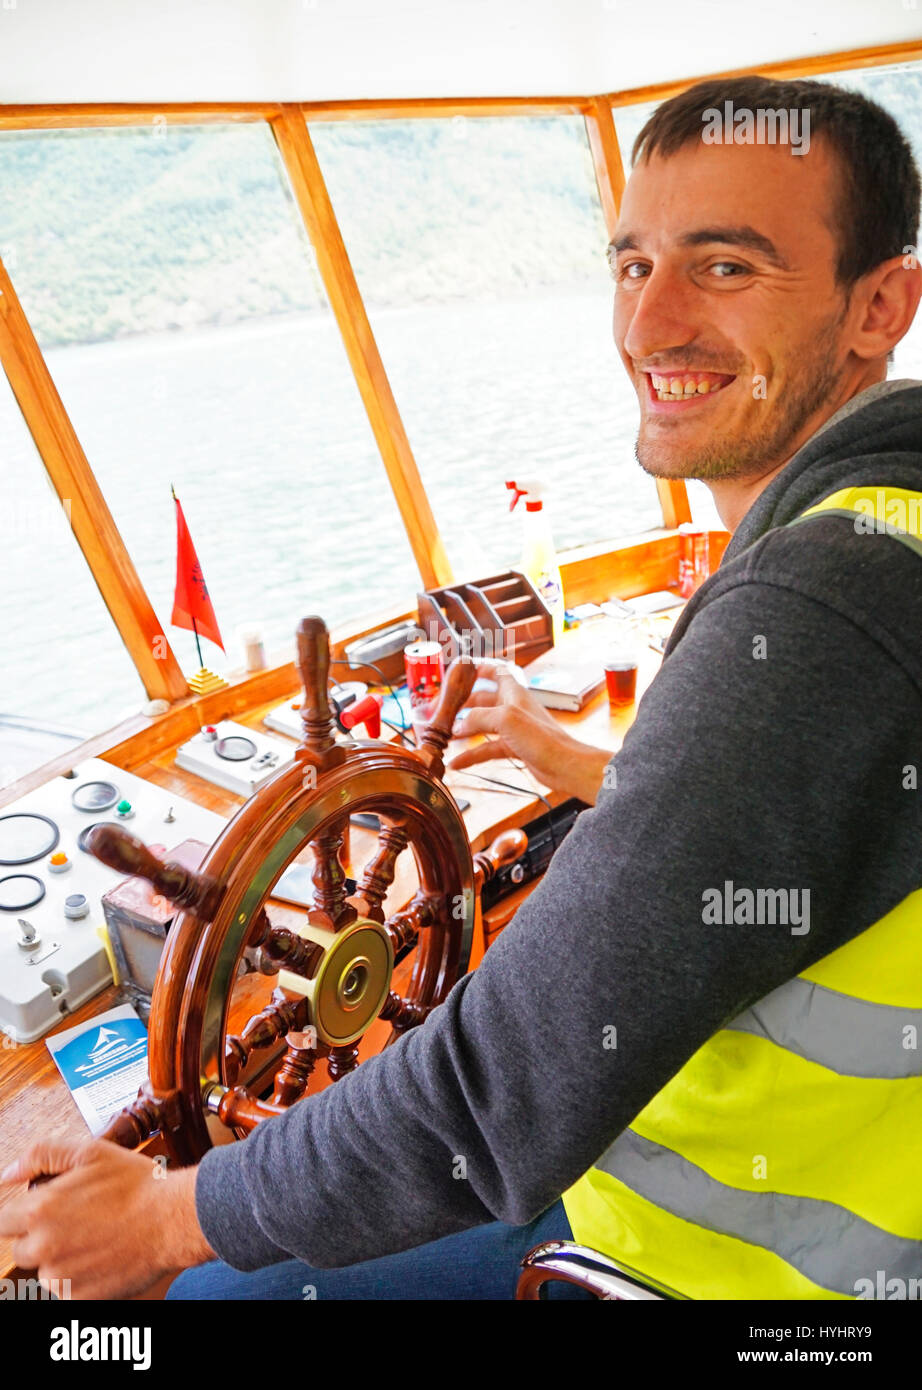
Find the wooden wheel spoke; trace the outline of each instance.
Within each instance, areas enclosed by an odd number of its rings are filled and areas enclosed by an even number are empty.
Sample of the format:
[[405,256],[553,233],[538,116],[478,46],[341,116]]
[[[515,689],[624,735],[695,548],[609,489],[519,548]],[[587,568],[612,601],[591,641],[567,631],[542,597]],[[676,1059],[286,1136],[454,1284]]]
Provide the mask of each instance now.
[[349,1044],[331,1047],[329,1052],[328,1069],[330,1079],[335,1082],[356,1068],[358,1064],[358,1042]]
[[381,923],[384,919],[382,903],[394,880],[398,858],[408,844],[410,836],[404,821],[393,820],[388,823],[383,823],[379,832],[377,848],[372,858],[364,868],[362,878],[357,888],[354,900],[361,900],[361,910],[364,916]]
[[390,1023],[396,1032],[403,1032],[424,1022],[430,1011],[428,1007],[405,998],[391,989],[379,1015],[380,1019]]
[[384,924],[391,938],[395,955],[409,947],[415,945],[422,931],[441,924],[443,920],[444,906],[444,896],[439,893],[419,893],[406,908],[392,915]]
[[259,967],[266,974],[277,973],[280,967],[308,978],[312,978],[323,955],[323,947],[286,927],[277,927],[271,929],[260,946],[258,959]]
[[157,859],[143,842],[120,826],[108,823],[100,823],[90,830],[87,842],[88,851],[100,861],[124,876],[138,876],[147,880],[157,892],[180,908],[195,915],[201,923],[211,920],[219,908],[224,892],[224,885],[211,877],[191,870],[179,863]]
[[315,907],[326,915],[337,930],[356,918],[356,910],[346,901],[348,893],[345,870],[340,858],[348,826],[348,819],[344,819],[317,836],[310,844],[315,859],[312,877]]
[[271,1102],[262,1101],[251,1096],[243,1087],[237,1086],[229,1089],[213,1082],[205,1082],[202,1088],[202,1102],[205,1110],[218,1116],[222,1124],[229,1128],[241,1129],[248,1133],[262,1121],[284,1113],[284,1107]]
[[312,1029],[305,1032],[291,1032],[286,1036],[287,1050],[281,1065],[276,1074],[272,1099],[273,1104],[291,1106],[306,1093],[317,1058],[316,1034]]
[[304,1026],[308,1009],[307,1001],[303,998],[292,1000],[280,998],[251,1018],[240,1035],[228,1035],[225,1040],[225,1071],[230,1081],[235,1081],[254,1051],[266,1048],[291,1031],[300,1031]]

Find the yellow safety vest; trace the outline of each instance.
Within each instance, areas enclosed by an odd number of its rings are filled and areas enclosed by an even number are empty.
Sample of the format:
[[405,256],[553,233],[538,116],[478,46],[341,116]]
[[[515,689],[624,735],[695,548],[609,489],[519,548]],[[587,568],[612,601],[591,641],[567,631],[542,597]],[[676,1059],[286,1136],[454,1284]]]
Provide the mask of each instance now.
[[[764,1299],[922,1297],[922,893],[919,889],[865,931],[765,997],[710,1038],[562,1199],[576,1239],[689,1298]],[[843,488],[804,512],[792,525],[823,513],[851,517],[857,531],[885,531],[922,554],[922,496],[900,488]]]

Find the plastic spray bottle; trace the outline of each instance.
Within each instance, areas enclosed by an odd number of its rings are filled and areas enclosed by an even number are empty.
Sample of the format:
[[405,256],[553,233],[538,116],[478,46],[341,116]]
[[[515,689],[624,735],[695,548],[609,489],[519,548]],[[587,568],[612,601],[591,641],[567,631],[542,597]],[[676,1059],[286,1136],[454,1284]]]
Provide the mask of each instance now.
[[554,643],[559,641],[564,629],[564,614],[565,608],[562,584],[556,557],[556,551],[543,495],[544,489],[539,482],[509,480],[505,485],[513,494],[509,510],[514,510],[520,499],[524,499],[522,571],[531,581],[552,615]]

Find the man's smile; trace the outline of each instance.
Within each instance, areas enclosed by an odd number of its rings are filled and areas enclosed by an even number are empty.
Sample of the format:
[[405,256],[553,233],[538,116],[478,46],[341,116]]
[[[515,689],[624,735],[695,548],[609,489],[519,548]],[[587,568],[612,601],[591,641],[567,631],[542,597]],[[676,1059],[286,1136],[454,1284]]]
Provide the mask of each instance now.
[[671,413],[704,404],[707,398],[714,395],[736,379],[734,375],[698,370],[643,370],[647,383],[647,395],[651,410],[655,413]]

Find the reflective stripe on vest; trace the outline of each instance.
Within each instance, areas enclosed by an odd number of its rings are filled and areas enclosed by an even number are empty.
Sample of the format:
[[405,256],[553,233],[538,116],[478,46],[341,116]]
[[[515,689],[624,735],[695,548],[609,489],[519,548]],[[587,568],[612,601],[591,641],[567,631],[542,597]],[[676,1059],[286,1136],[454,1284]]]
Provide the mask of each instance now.
[[[856,937],[746,1010],[705,1043],[563,1198],[575,1237],[692,1298],[852,1298],[860,1296],[922,1297],[922,1198],[917,1177],[922,1158],[922,894],[919,889]],[[826,514],[848,517],[858,533],[885,533],[922,555],[922,495],[901,488],[842,488],[796,518],[792,526]]]

